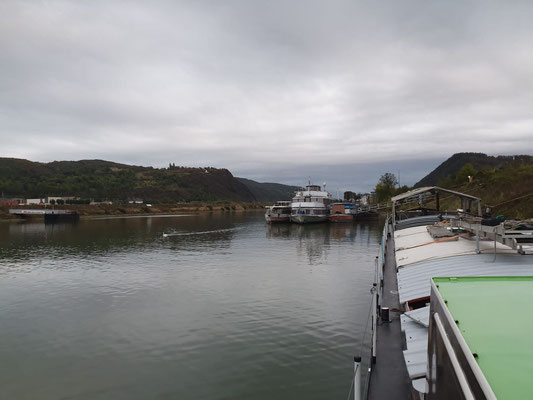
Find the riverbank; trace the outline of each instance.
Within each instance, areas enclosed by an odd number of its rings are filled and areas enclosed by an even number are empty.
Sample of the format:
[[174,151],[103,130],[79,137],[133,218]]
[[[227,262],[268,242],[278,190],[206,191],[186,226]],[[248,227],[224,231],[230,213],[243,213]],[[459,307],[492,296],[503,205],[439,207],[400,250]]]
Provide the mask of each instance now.
[[[144,204],[138,204],[134,205],[130,204],[110,205],[106,204],[92,205],[73,205],[55,206],[55,209],[68,210],[76,211],[82,218],[86,217],[110,215],[118,216],[123,215],[146,215],[169,214],[178,214],[192,212],[239,212],[249,210],[262,210],[267,203],[226,202],[216,202],[210,203],[192,202],[190,203],[166,204],[155,204],[151,206]],[[45,207],[36,205],[28,206],[2,206],[0,208],[0,220],[16,220],[21,218],[10,214],[8,209],[45,209]],[[47,205],[46,209],[51,209],[52,206]],[[43,216],[35,216],[41,218]]]

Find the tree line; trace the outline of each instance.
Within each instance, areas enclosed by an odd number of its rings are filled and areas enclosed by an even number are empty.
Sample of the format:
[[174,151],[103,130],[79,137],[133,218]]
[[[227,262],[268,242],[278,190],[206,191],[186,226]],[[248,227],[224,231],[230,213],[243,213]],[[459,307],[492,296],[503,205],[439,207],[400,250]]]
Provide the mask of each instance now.
[[392,197],[405,192],[411,189],[411,187],[406,185],[401,186],[397,187],[398,183],[398,179],[393,173],[387,172],[381,176],[374,190],[376,202],[380,203],[389,201]]

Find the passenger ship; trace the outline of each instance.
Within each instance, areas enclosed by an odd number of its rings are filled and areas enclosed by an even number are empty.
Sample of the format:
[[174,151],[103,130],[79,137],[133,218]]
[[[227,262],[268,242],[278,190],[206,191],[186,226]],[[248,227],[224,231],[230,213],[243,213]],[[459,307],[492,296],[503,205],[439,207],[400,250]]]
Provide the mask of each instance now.
[[[355,356],[353,387],[354,400],[411,399],[428,400],[469,399],[515,399],[530,398],[533,391],[533,348],[531,344],[532,325],[528,310],[533,298],[533,227],[529,221],[505,221],[482,214],[481,200],[473,196],[437,187],[423,187],[392,198],[392,214],[384,226],[380,253],[377,257],[370,314],[372,336],[369,353],[361,347],[362,353]],[[441,211],[439,205],[442,195],[460,200],[461,206],[453,215]],[[406,211],[417,204],[418,210]]]
[[265,218],[267,223],[284,222],[290,222],[291,210],[291,201],[277,201],[274,205],[265,207]]
[[323,222],[328,220],[330,213],[329,205],[333,202],[332,196],[324,189],[323,191],[320,185],[314,185],[308,184],[305,189],[302,189],[296,192],[295,196],[292,200],[291,209],[291,221],[299,224],[308,223]]

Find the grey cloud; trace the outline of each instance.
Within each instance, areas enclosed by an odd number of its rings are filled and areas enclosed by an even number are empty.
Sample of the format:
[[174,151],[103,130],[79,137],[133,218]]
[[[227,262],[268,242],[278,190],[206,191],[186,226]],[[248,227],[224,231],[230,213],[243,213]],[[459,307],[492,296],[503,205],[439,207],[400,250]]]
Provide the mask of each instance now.
[[[529,50],[533,39],[533,3],[516,1],[502,3],[491,1],[448,2],[390,1],[300,1],[76,2],[1,2],[0,12],[0,156],[29,158],[35,160],[102,158],[145,165],[164,166],[171,161],[183,165],[210,165],[229,168],[236,175],[295,184],[315,171],[329,171],[341,183],[343,170],[366,171],[374,181],[380,170],[400,165],[412,166],[422,177],[435,163],[458,151],[484,151],[492,154],[531,153],[533,149],[533,77],[533,53]],[[355,185],[367,188],[366,176],[351,171]],[[417,168],[410,160],[421,160]]]

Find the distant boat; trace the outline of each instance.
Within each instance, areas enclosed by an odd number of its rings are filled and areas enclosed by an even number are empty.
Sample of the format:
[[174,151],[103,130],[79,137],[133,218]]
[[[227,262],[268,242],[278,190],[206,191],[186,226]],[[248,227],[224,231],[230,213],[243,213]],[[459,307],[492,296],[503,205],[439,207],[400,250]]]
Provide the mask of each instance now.
[[329,218],[328,218],[330,222],[353,222],[354,219],[355,207],[353,203],[345,202],[347,203],[334,203],[331,205],[331,209]]
[[305,189],[301,189],[296,192],[295,196],[292,200],[291,209],[291,221],[297,223],[311,223],[327,221],[330,214],[329,206],[332,201],[331,195],[326,191],[321,189],[321,186],[308,184]]
[[357,221],[365,221],[369,220],[378,219],[379,217],[379,213],[373,210],[365,209],[367,210],[359,210],[355,212],[354,216],[354,220]]
[[265,219],[267,223],[286,222],[290,222],[291,210],[291,201],[277,201],[274,205],[265,207]]

